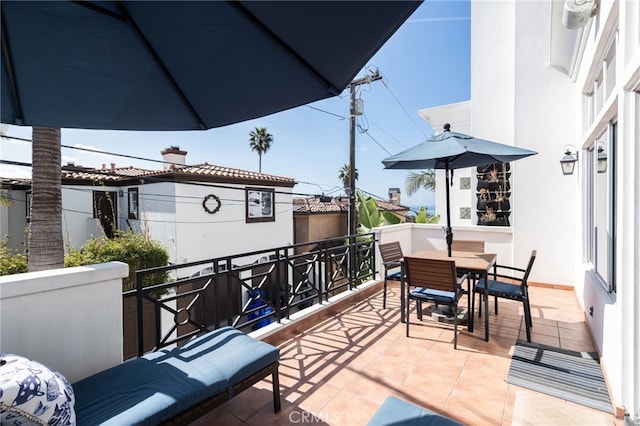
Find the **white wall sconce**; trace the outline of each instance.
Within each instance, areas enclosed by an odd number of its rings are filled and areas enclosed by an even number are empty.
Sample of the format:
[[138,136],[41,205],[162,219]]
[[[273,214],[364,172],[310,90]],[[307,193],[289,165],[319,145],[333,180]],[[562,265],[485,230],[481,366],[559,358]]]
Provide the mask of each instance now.
[[[562,169],[563,175],[571,175],[574,173],[575,165],[578,160],[578,152],[575,146],[571,145],[567,145],[564,149],[565,149],[565,154],[560,161]],[[574,151],[571,151],[571,146]]]
[[608,160],[607,155],[604,149],[604,144],[599,142],[598,146],[597,153],[597,172],[600,173],[605,173],[607,169],[607,164]]

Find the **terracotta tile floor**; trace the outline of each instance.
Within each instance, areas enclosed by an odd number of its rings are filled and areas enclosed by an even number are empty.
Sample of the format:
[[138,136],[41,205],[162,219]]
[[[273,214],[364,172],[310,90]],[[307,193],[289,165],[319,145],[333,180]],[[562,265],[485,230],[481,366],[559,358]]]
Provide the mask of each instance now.
[[[399,287],[390,287],[386,309],[382,309],[382,296],[381,292],[279,344],[281,351],[280,379],[282,411],[274,415],[269,381],[265,380],[198,420],[194,425],[262,425],[317,424],[354,426],[365,425],[388,396],[392,395],[450,417],[461,423],[469,425],[492,425],[533,424],[523,420],[517,399],[536,401],[534,410],[544,412],[545,400],[553,412],[557,403],[570,410],[575,421],[577,412],[584,416],[579,423],[592,419],[594,424],[624,424],[611,415],[505,383],[513,349],[517,338],[525,339],[521,303],[499,299],[499,315],[490,315],[490,342],[484,342],[484,320],[476,322],[475,332],[470,334],[465,326],[459,328],[458,349],[454,351],[452,327],[425,316],[422,322],[418,321],[414,310],[411,314],[410,338],[405,337],[405,324],[399,322]],[[533,317],[532,341],[579,351],[594,351],[583,315],[572,291],[533,287],[530,291]],[[571,424],[551,421],[545,424]],[[466,307],[466,296],[460,302]]]

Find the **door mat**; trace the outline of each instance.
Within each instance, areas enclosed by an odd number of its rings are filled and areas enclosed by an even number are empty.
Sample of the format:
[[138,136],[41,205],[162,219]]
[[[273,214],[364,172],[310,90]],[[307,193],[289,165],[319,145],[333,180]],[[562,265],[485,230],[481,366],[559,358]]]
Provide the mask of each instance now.
[[515,348],[506,382],[519,386],[579,404],[612,414],[613,409],[596,352],[581,352],[571,351],[545,345],[518,341]]
[[515,402],[513,411],[512,426],[540,426],[544,425],[563,426],[615,426],[615,422],[614,417],[583,406],[577,405],[567,401],[562,401],[543,394],[526,390],[521,390],[516,392]]

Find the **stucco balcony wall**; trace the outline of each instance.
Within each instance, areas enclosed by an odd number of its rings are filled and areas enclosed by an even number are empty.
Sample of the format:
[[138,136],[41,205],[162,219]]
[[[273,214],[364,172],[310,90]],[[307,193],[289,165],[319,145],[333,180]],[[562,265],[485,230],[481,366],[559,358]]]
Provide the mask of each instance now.
[[[385,243],[399,240],[404,254],[410,254],[418,250],[429,249],[446,250],[447,246],[445,241],[444,228],[443,224],[427,224],[406,223],[402,224],[386,226],[375,228],[374,232],[379,243]],[[513,237],[513,229],[509,227],[452,226],[454,240],[485,240],[485,253],[496,253],[499,263],[505,265],[520,265],[524,262],[514,260]],[[376,264],[381,265],[380,251],[376,249]],[[378,268],[379,272],[383,268]]]
[[122,319],[122,278],[128,275],[128,265],[119,261],[101,264],[28,273],[0,277],[0,351],[22,355],[55,368],[72,382],[121,363],[123,358]]

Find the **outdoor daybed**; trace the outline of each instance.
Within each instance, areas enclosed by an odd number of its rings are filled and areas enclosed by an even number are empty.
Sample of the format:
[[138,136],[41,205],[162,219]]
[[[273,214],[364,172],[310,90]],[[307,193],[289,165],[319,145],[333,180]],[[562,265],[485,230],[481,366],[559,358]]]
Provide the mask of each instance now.
[[169,350],[161,350],[124,363],[81,380],[72,385],[75,395],[75,412],[78,425],[111,424],[115,425],[138,424],[187,424],[268,376],[272,375],[274,412],[280,411],[279,381],[278,376],[279,348],[252,338],[232,327],[225,327],[204,334],[182,346]]

